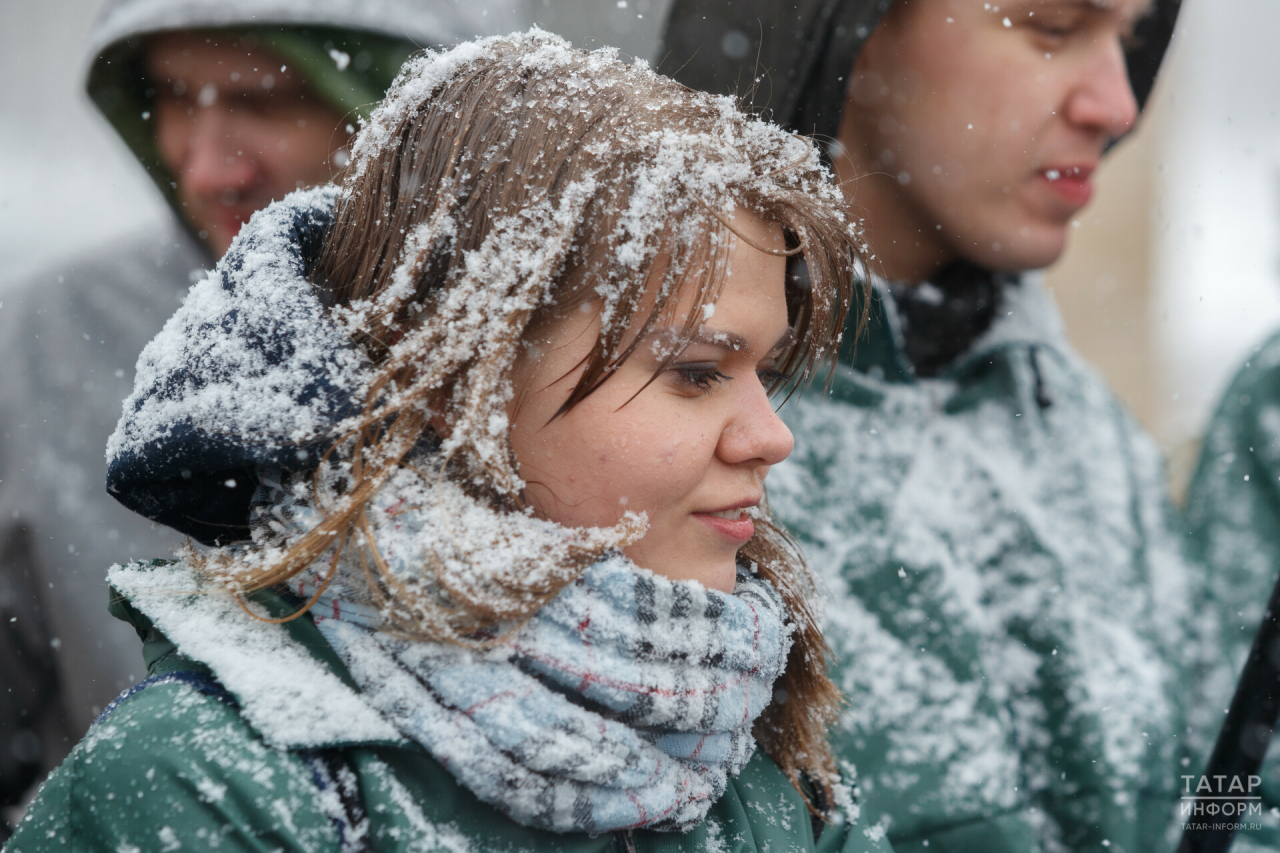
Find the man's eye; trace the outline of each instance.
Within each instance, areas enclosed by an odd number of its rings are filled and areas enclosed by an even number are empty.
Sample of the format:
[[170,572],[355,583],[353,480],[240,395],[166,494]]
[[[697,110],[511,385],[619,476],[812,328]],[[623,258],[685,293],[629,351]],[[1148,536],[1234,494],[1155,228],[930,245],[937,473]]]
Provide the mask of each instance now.
[[1032,28],[1037,34],[1044,38],[1058,40],[1063,40],[1070,36],[1073,31],[1071,27],[1046,23],[1035,23]]
[[1126,54],[1131,54],[1141,49],[1144,45],[1144,41],[1143,37],[1137,34],[1134,27],[1130,26],[1123,31],[1120,38],[1122,48]]
[[721,372],[715,364],[675,364],[671,369],[679,384],[703,392],[709,391],[721,383],[730,380],[729,376]]
[[258,115],[266,115],[279,105],[270,93],[250,91],[242,91],[234,94],[229,100],[232,108]]
[[193,100],[182,94],[177,94],[167,86],[156,91],[153,97],[154,103],[158,105],[163,105],[170,108],[180,106],[184,107],[191,104]]
[[1047,45],[1058,46],[1088,26],[1089,18],[1088,14],[1072,10],[1042,10],[1038,13],[1029,13],[1021,22],[1031,33]]

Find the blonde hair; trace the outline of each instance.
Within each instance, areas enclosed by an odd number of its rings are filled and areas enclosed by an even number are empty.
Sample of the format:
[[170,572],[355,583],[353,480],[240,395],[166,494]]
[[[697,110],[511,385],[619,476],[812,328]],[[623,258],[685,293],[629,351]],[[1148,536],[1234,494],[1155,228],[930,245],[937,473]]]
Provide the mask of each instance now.
[[[320,525],[265,564],[222,571],[243,591],[279,584],[353,543],[376,601],[400,603],[397,630],[426,639],[485,644],[502,640],[475,632],[526,620],[605,552],[643,535],[635,524],[624,522],[608,537],[582,537],[557,553],[553,571],[512,571],[477,588],[426,565],[433,593],[393,575],[376,551],[364,509],[430,430],[433,416],[447,415],[451,430],[437,452],[441,473],[499,513],[521,513],[527,507],[507,428],[511,368],[530,329],[585,305],[599,305],[600,333],[562,412],[603,385],[654,324],[671,317],[678,296],[694,304],[681,329],[686,342],[716,297],[726,275],[732,210],[741,207],[783,227],[789,254],[803,254],[809,276],[787,281],[788,317],[795,341],[779,365],[791,387],[810,380],[816,365],[834,356],[855,282],[858,242],[812,143],[742,114],[731,100],[697,93],[605,51],[584,53],[537,29],[526,35],[481,41],[412,59],[355,143],[330,232],[312,273],[375,364],[363,412],[350,432],[337,438],[331,455],[347,466]],[[815,585],[796,546],[765,514],[740,556],[776,587],[798,631],[774,702],[756,724],[756,739],[798,788],[804,775],[825,795],[836,776],[825,734],[840,698],[825,672],[827,650],[812,609]]]

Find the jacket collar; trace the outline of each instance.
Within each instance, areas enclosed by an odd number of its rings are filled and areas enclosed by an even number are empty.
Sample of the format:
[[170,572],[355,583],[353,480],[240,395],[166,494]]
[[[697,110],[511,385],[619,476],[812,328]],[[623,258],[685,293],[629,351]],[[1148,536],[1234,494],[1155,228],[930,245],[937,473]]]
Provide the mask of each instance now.
[[[1037,347],[1064,353],[1070,350],[1058,309],[1036,273],[1016,277],[1003,277],[999,314],[988,330],[978,337],[970,349],[958,357],[939,375],[941,379],[956,378],[967,371],[969,367],[1007,349]],[[918,381],[914,369],[906,353],[902,324],[887,281],[873,275],[870,284],[870,300],[868,322],[863,334],[855,339],[859,311],[851,309],[844,333],[844,342],[838,360],[857,371],[891,383],[912,383]]]
[[107,578],[114,591],[113,614],[132,623],[142,636],[158,630],[185,657],[207,668],[236,700],[242,715],[270,746],[286,749],[308,749],[373,745],[410,745],[390,723],[363,698],[340,660],[307,616],[281,623],[268,621],[293,614],[300,605],[266,590],[240,605],[229,593],[204,581],[185,563],[151,562],[112,567]]

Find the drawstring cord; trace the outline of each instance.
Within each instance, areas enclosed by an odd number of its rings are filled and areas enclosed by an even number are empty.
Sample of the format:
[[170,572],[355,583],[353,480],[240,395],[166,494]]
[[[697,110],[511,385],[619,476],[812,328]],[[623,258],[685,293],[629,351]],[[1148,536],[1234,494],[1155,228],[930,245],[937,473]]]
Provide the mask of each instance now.
[[1029,358],[1034,378],[1034,396],[1037,404],[1041,410],[1046,410],[1054,404],[1046,389],[1039,361],[1039,346],[1033,344],[1029,349]]

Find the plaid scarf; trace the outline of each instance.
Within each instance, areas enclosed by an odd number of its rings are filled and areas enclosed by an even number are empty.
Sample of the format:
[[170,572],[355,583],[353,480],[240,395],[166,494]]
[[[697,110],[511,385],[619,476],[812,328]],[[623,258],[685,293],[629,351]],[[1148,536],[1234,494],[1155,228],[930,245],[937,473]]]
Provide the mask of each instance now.
[[[351,580],[358,567],[340,565],[338,578],[311,611],[317,626],[342,659],[367,700],[407,738],[419,743],[477,797],[521,824],[554,831],[599,833],[636,828],[683,831],[699,823],[755,751],[751,726],[772,699],[774,681],[783,672],[791,635],[779,596],[769,584],[740,569],[733,595],[655,576],[615,552],[598,561],[498,647],[486,651],[408,638],[384,629],[386,620],[377,608],[362,602]],[[306,531],[318,519],[315,510],[264,475],[257,516],[281,530]],[[418,509],[397,509],[399,539],[380,551],[396,573],[411,573],[414,550],[403,540],[404,529],[429,529],[404,517]],[[309,599],[326,570],[318,566],[294,579],[294,592]]]

